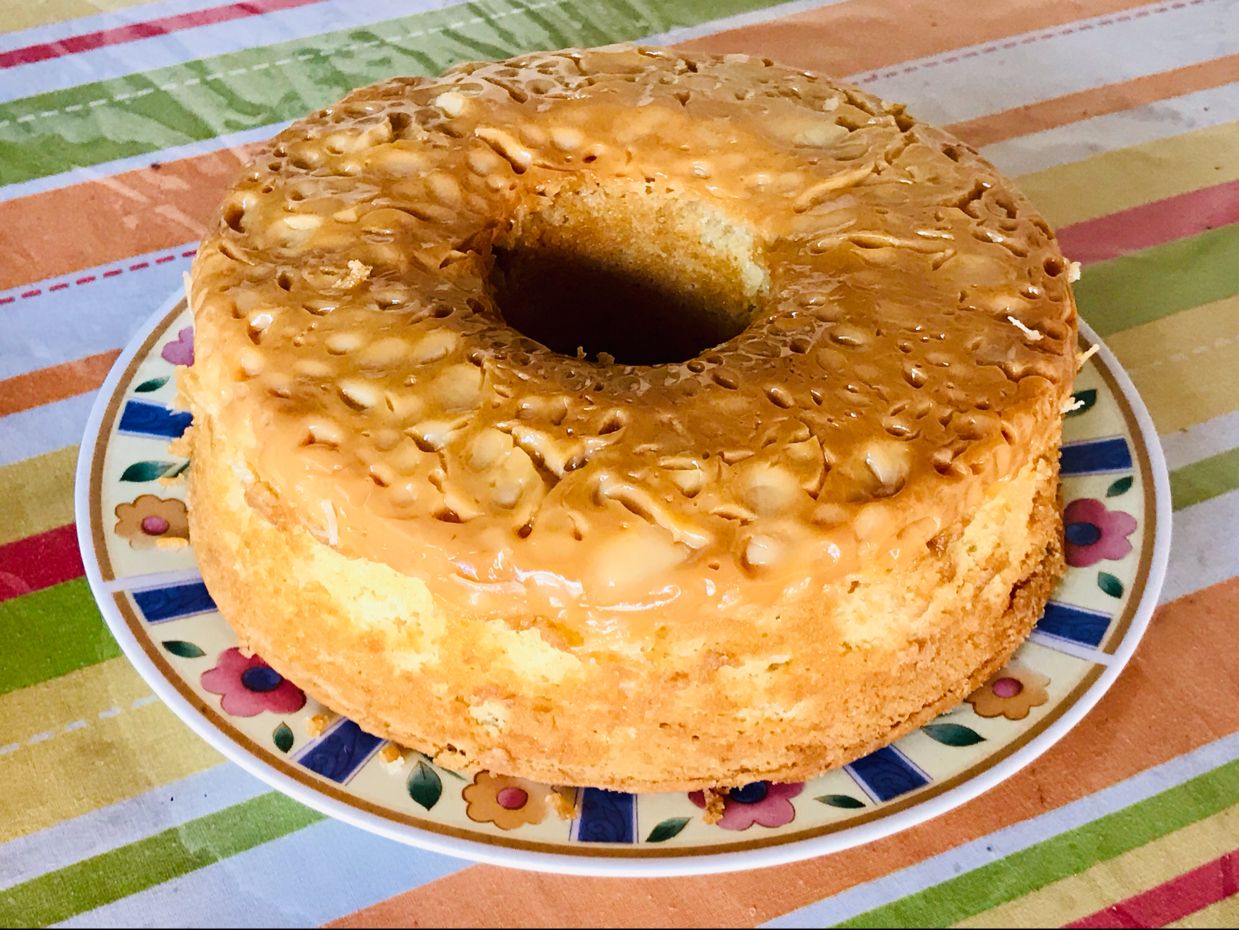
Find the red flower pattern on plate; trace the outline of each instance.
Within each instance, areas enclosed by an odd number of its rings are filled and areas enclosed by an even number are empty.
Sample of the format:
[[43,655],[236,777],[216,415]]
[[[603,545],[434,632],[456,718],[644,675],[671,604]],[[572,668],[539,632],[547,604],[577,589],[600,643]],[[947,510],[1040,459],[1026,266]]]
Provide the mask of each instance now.
[[189,366],[194,363],[194,344],[192,327],[184,327],[179,331],[176,339],[164,345],[160,354],[164,360],[174,365]]
[[[737,788],[730,789],[724,799],[724,811],[717,825],[727,830],[744,831],[756,824],[769,828],[779,827],[791,822],[795,816],[795,808],[790,800],[803,792],[803,783],[778,784],[765,781],[759,781]],[[698,807],[705,808],[706,802],[702,790],[689,793],[689,800]]]
[[1137,527],[1137,520],[1125,511],[1109,511],[1101,500],[1090,498],[1073,500],[1064,511],[1066,561],[1072,567],[1088,567],[1103,559],[1114,560],[1121,559],[1133,550],[1132,544],[1127,538]]
[[292,713],[301,709],[306,703],[305,693],[283,677],[258,656],[246,657],[234,646],[219,654],[216,666],[201,675],[201,684],[206,691],[222,696],[221,706],[225,713],[239,717],[253,717],[264,711],[280,713]]

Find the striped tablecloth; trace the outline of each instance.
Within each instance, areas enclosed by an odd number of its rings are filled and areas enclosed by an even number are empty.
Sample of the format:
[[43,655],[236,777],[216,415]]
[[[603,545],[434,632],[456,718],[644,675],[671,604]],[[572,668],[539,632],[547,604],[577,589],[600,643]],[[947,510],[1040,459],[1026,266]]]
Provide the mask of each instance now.
[[[950,925],[1211,926],[1239,920],[1239,417],[1239,3],[1234,0],[841,0],[770,5],[759,0],[244,0],[45,0],[0,4],[0,240],[0,925],[542,924],[653,925]],[[72,468],[92,398],[122,344],[178,284],[211,209],[251,143],[352,87],[396,73],[423,73],[465,58],[641,38],[710,50],[757,53],[847,78],[955,131],[1016,178],[1060,232],[1066,253],[1086,266],[1077,291],[1083,314],[1119,355],[1149,404],[1171,465],[1176,531],[1163,603],[1131,668],[1080,728],[1024,773],[955,812],[891,838],[824,859],[721,877],[656,881],[589,880],[473,866],[381,840],[287,802],[215,754],[152,697],[106,632],[83,579],[73,529]]]

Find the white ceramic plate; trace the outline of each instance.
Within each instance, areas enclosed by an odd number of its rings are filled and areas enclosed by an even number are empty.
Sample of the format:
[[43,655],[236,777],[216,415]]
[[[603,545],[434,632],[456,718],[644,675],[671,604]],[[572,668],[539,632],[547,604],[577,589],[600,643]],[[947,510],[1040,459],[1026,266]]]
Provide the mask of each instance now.
[[[117,640],[159,697],[217,750],[275,788],[320,811],[388,837],[456,856],[514,867],[597,875],[660,876],[753,868],[830,853],[907,828],[968,801],[1018,771],[1056,742],[1095,705],[1131,657],[1149,621],[1164,574],[1169,545],[1170,498],[1165,465],[1150,418],[1126,375],[1103,345],[1078,376],[1077,395],[1087,406],[1066,418],[1062,485],[1066,508],[1069,569],[1037,629],[1009,666],[959,708],[878,753],[800,785],[755,784],[732,792],[720,824],[703,823],[698,797],[682,793],[632,795],[587,788],[556,788],[485,773],[471,779],[443,770],[421,755],[397,750],[327,711],[262,663],[236,652],[235,638],[201,582],[184,522],[184,460],[168,449],[190,418],[171,409],[175,367],[192,359],[192,325],[182,298],[156,312],[120,357],[98,396],[82,444],[76,488],[79,539],[90,585]],[[561,819],[554,811],[554,792],[574,796],[577,819]],[[1084,328],[1082,344],[1098,341]]]

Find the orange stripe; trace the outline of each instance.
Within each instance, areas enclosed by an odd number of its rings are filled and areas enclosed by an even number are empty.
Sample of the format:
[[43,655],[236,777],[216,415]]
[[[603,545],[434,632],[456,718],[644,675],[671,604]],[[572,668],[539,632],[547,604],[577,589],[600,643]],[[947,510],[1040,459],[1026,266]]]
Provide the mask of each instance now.
[[1018,34],[1046,29],[1083,19],[1153,4],[1138,0],[1075,0],[1069,3],[1047,3],[1042,0],[1005,0],[1001,2],[971,2],[967,0],[850,0],[772,21],[705,36],[683,43],[684,47],[720,53],[737,52],[767,56],[786,64],[837,75],[854,74]]
[[1177,600],[1159,610],[1137,656],[1100,705],[1071,734],[1028,769],[960,809],[886,839],[822,859],[726,875],[678,879],[674,882],[572,878],[474,866],[343,918],[333,926],[564,926],[579,922],[583,913],[598,926],[751,926],[913,864],[1004,827],[1061,806],[1239,730],[1239,702],[1216,700],[1239,680],[1239,650],[1217,650],[1212,644],[1233,638],[1233,606],[1239,599],[1239,577]]
[[[0,265],[0,290],[139,255],[199,238],[227,188],[254,147],[221,150],[114,175],[0,203],[0,228],[23,230],[11,246],[10,260]],[[75,235],[64,236],[64,226],[72,218]]]
[[118,354],[119,349],[105,352],[30,372],[0,381],[0,416],[4,416],[94,390],[101,385]]
[[952,125],[950,130],[975,146],[983,146],[1093,117],[1122,111],[1166,99],[1239,81],[1239,53],[1175,69],[1086,90],[980,117]]
[[[18,255],[0,269],[0,290],[167,247],[199,237],[227,187],[252,148],[214,152],[0,203],[0,227],[25,229]],[[1136,0],[1077,0],[1071,4],[1045,3],[1040,0],[1009,0],[1003,3],[943,2],[939,0],[848,0],[826,8],[685,42],[686,47],[719,52],[743,51],[837,74],[854,73],[1027,31],[1049,28],[1078,19],[1141,6]],[[61,234],[66,217],[73,217],[79,231],[72,238]],[[933,24],[933,28],[907,28],[915,24]]]

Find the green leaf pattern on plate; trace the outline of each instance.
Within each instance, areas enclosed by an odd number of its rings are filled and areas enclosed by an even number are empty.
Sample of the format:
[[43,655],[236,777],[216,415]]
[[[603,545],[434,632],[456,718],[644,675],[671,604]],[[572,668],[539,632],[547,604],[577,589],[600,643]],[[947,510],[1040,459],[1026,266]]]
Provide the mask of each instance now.
[[1133,476],[1129,475],[1114,481],[1107,489],[1106,494],[1107,498],[1119,496],[1125,493],[1133,486],[1134,480]]
[[922,727],[922,731],[933,740],[941,744],[954,747],[965,747],[974,745],[986,741],[984,737],[969,727],[960,724],[946,723],[944,724],[929,724]]
[[1078,406],[1068,411],[1064,416],[1073,417],[1081,415],[1089,411],[1096,403],[1098,394],[1096,389],[1088,389],[1076,392],[1072,396],[1073,400]]
[[408,793],[413,800],[428,811],[434,807],[442,795],[442,781],[438,774],[431,766],[424,762],[418,761],[408,781]]
[[[120,473],[120,479],[124,482],[151,482],[157,478],[163,477],[177,467],[178,462],[135,462],[130,466]],[[178,474],[186,470],[182,466]]]
[[690,821],[690,817],[677,817],[666,819],[659,823],[648,835],[646,842],[653,843],[664,842],[677,836],[687,825]]
[[157,390],[169,381],[169,376],[150,378],[149,380],[143,382],[134,388],[135,392],[142,393],[149,393]]
[[205,652],[198,646],[191,642],[180,640],[168,640],[161,643],[165,650],[174,655],[184,658],[198,658],[204,656]]
[[281,722],[274,730],[272,736],[275,746],[283,753],[287,754],[294,744],[295,738],[293,732],[287,723]]
[[829,806],[849,810],[854,810],[866,807],[865,803],[850,795],[838,794],[828,794],[816,798],[816,800]]
[[1102,571],[1098,573],[1097,581],[1098,587],[1106,594],[1115,598],[1122,598],[1124,591],[1124,587],[1120,579],[1111,573]]

